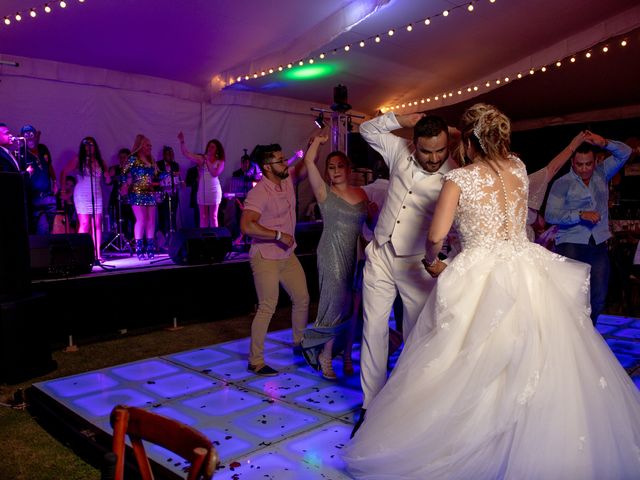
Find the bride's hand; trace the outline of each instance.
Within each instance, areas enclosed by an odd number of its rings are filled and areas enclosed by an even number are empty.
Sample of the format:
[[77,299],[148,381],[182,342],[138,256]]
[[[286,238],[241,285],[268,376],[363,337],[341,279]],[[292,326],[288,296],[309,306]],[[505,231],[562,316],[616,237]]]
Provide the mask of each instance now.
[[447,266],[447,264],[439,260],[432,266],[429,266],[423,258],[423,264],[425,268],[425,269],[429,274],[431,277],[436,278],[444,271]]

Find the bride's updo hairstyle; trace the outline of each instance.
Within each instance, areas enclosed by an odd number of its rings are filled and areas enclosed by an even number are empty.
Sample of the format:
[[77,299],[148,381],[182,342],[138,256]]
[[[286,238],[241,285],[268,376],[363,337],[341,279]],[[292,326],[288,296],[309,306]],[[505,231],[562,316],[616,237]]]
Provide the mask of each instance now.
[[480,151],[483,157],[491,159],[502,158],[506,158],[510,152],[510,141],[511,129],[510,120],[500,111],[496,107],[482,103],[478,103],[468,108],[462,116],[460,124],[461,137],[463,142],[471,142],[479,153]]

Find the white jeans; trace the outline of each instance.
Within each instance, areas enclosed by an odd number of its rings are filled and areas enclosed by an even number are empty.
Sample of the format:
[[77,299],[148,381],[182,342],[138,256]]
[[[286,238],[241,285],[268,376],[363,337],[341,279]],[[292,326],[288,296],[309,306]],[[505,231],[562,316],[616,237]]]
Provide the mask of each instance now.
[[385,384],[387,375],[389,316],[398,291],[403,304],[403,335],[405,340],[414,326],[435,283],[435,279],[431,278],[422,265],[423,254],[407,256],[396,256],[390,241],[380,247],[374,239],[366,248],[366,261],[364,269],[363,292],[364,322],[361,355],[361,382],[364,395],[363,408],[367,408],[369,403]]

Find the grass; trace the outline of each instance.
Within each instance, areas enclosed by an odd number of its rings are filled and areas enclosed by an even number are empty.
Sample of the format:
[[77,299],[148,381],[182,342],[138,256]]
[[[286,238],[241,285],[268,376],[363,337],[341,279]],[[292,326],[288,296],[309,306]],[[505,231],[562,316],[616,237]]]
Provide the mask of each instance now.
[[[178,352],[250,336],[251,315],[212,322],[188,324],[176,331],[160,330],[142,334],[129,334],[117,339],[84,345],[76,353],[53,352],[53,357],[58,363],[58,368],[49,374],[15,385],[0,385],[0,402],[8,404],[19,389],[25,390],[33,383],[85,372],[152,357]],[[84,461],[70,447],[54,437],[39,424],[26,409],[18,409],[2,406],[0,410],[0,450],[5,451],[5,456],[0,462],[0,479],[27,480],[50,480],[100,479],[99,469]],[[270,330],[276,330],[290,327],[290,308],[279,308],[271,321]],[[310,318],[314,315],[312,310]]]

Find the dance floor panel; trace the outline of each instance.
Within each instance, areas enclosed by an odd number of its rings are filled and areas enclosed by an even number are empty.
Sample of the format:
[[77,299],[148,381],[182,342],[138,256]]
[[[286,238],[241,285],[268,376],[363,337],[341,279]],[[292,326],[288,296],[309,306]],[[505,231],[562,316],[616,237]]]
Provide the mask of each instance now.
[[[223,467],[216,473],[215,478],[262,478],[268,473],[273,478],[346,479],[339,451],[349,438],[355,415],[362,402],[358,368],[354,375],[348,378],[341,375],[337,383],[324,379],[308,366],[302,357],[294,354],[291,345],[291,330],[270,333],[265,343],[265,354],[270,365],[280,370],[280,375],[273,377],[260,377],[247,371],[247,357],[249,338],[130,363],[100,370],[35,384],[35,388],[110,436],[109,414],[114,405],[121,404],[142,407],[195,427],[215,442]],[[183,476],[185,462],[174,454],[156,446],[147,445],[148,453],[153,462],[179,477]],[[341,372],[341,361],[335,360],[336,371]]]
[[[214,478],[238,480],[259,479],[348,479],[341,457],[341,450],[347,442],[362,399],[359,377],[359,345],[354,349],[355,375],[348,377],[343,376],[341,360],[334,360],[334,366],[339,376],[338,381],[327,381],[307,366],[303,358],[292,351],[290,329],[269,333],[265,346],[265,355],[268,363],[282,372],[276,377],[259,377],[247,371],[248,338],[144,360],[35,384],[34,388],[49,398],[63,410],[67,409],[87,423],[97,427],[107,439],[112,432],[109,422],[109,414],[114,405],[121,404],[143,407],[197,428],[214,442],[221,458],[221,466]],[[640,324],[638,319],[601,315],[598,328],[625,368],[640,366]],[[184,478],[185,462],[174,454],[156,446],[147,445],[149,456],[169,476]],[[400,355],[398,351],[389,361],[392,366]],[[640,375],[632,378],[640,389]]]

